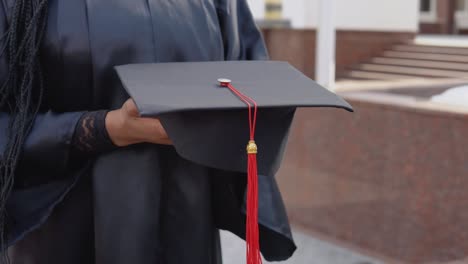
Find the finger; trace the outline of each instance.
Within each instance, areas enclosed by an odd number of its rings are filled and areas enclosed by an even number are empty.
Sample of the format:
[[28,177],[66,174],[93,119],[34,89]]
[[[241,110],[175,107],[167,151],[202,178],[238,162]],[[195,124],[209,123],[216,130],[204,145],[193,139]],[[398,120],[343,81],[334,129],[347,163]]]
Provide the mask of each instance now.
[[169,137],[164,127],[160,121],[159,119],[153,119],[153,123],[154,121],[158,121],[154,124],[156,125],[157,133],[158,134],[160,138],[166,138],[168,139]]
[[166,145],[173,145],[173,142],[169,139],[163,139],[161,143],[159,144]]

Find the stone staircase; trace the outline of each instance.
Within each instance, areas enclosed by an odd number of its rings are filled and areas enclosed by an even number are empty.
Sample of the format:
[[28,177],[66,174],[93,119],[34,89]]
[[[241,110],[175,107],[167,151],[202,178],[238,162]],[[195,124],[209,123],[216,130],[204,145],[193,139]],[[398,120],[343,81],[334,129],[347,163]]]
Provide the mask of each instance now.
[[338,80],[399,80],[410,79],[433,78],[468,78],[468,46],[464,47],[434,46],[411,43],[405,44],[395,45],[378,56],[351,67],[346,71],[338,75]]

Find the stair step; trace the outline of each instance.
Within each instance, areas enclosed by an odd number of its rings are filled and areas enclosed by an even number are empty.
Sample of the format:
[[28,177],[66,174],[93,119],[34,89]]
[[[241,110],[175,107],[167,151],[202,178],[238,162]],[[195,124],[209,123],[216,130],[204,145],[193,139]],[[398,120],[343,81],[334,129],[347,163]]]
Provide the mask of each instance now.
[[377,64],[389,65],[408,66],[423,68],[439,69],[450,70],[463,71],[467,71],[468,75],[468,64],[463,63],[445,62],[438,61],[420,60],[403,59],[395,58],[376,57],[371,59],[371,62]]
[[468,47],[468,39],[462,36],[454,36],[432,35],[419,35],[413,40],[412,44],[428,46],[452,47],[457,47],[464,48]]
[[385,65],[373,64],[369,64],[363,63],[365,64],[360,64],[355,68],[359,70],[372,71],[386,73],[406,75],[426,77],[434,78],[435,77],[451,77],[455,78],[466,77],[468,76],[468,72],[454,71],[443,70],[420,68],[400,66]]
[[406,75],[393,74],[383,73],[365,71],[357,70],[351,70],[353,71],[349,71],[345,74],[344,74],[343,78],[350,79],[374,80],[391,80],[410,79],[417,79],[421,77],[414,77]]
[[392,48],[393,51],[412,52],[423,53],[435,53],[439,54],[456,55],[468,55],[468,48],[443,47],[439,46],[416,45],[397,45],[393,47]]
[[409,52],[391,51],[387,51],[385,52],[384,53],[384,57],[393,58],[413,59],[422,60],[442,61],[449,62],[461,62],[468,63],[468,56],[458,55],[449,55],[439,54],[419,53]]

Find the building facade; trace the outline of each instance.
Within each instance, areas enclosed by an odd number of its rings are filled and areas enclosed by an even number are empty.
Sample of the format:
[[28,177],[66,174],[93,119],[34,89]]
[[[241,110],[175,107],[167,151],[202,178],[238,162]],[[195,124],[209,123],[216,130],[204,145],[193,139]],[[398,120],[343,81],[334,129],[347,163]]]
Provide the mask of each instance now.
[[[425,34],[468,34],[468,0],[351,0],[335,0],[336,4],[336,21],[337,29],[391,31],[410,31]],[[261,20],[269,17],[268,10],[274,7],[274,17],[278,17],[277,6],[281,2],[282,10],[282,19],[288,20],[293,28],[316,28],[318,15],[317,13],[319,0],[249,0],[250,5],[256,19]]]
[[[392,45],[411,41],[418,32],[419,28],[419,0],[335,0],[335,21],[337,30],[336,61],[336,68],[338,75],[348,67],[380,53]],[[288,61],[309,76],[314,77],[315,65],[316,30],[318,25],[319,16],[318,12],[320,0],[283,0],[280,19],[289,21],[290,27],[268,27],[264,21],[272,7],[268,8],[269,0],[248,0],[255,18],[260,22],[271,57],[275,59]],[[278,5],[276,0],[273,4]]]
[[468,0],[420,0],[420,33],[437,34],[468,34]]

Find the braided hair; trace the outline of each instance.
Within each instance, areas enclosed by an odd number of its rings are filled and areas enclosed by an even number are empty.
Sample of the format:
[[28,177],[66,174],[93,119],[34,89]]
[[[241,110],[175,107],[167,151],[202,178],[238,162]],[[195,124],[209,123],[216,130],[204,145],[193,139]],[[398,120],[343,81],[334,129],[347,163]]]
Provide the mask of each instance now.
[[6,202],[12,191],[15,179],[15,172],[24,143],[31,129],[42,102],[43,89],[43,80],[39,58],[39,50],[43,36],[46,30],[47,18],[48,0],[15,0],[11,8],[9,22],[5,35],[1,37],[0,55],[6,58],[8,69],[3,77],[4,81],[0,88],[0,109],[10,114],[9,125],[7,132],[7,142],[3,154],[0,153],[0,239],[1,261],[9,262],[6,250],[6,237],[7,221]]

